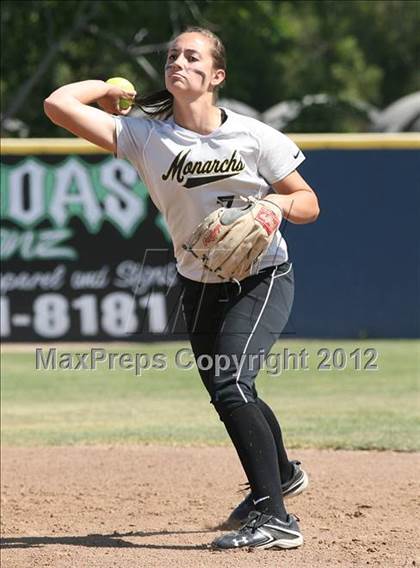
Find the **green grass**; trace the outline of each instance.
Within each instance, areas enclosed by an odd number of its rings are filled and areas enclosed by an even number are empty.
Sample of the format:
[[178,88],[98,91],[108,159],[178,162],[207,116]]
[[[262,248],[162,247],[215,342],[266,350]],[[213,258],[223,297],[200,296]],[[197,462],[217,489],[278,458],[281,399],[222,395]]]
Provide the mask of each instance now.
[[[108,344],[108,351],[154,353],[160,352],[166,355],[168,367],[167,371],[150,370],[137,377],[132,371],[117,370],[109,371],[102,365],[95,371],[35,371],[35,352],[8,352],[5,345],[2,361],[2,444],[23,446],[75,444],[152,442],[175,444],[227,444],[228,440],[223,427],[209,401],[196,370],[186,371],[174,367],[175,352],[188,345],[178,343],[124,347]],[[258,393],[273,407],[283,427],[287,444],[291,447],[311,447],[328,448],[418,450],[420,445],[418,431],[419,341],[321,341],[295,340],[278,343],[273,351],[282,354],[285,347],[294,352],[307,348],[309,370],[288,370],[277,376],[271,376],[263,370],[257,381]],[[317,354],[320,347],[343,348],[347,355],[356,348],[374,347],[378,352],[378,371],[355,371],[352,359],[345,370],[317,371],[320,358]],[[58,352],[81,350],[62,346]]]

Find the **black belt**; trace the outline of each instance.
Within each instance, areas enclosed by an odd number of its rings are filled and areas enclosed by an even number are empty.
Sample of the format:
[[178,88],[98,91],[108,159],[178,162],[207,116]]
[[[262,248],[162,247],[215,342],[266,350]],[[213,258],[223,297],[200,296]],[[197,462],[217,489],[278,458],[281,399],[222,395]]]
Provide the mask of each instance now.
[[283,274],[289,271],[291,266],[291,262],[287,261],[284,262],[284,263],[267,267],[259,271],[256,275],[271,275],[273,272],[274,269],[276,274]]
[[[265,276],[271,276],[274,270],[277,275],[284,274],[290,270],[291,264],[288,260],[282,264],[269,266],[261,270],[257,273],[248,277]],[[181,281],[188,284],[193,285],[201,285],[205,283],[200,281],[195,281],[183,276],[178,271],[178,276]],[[222,282],[223,281],[215,283],[206,283],[208,285],[212,285],[231,284],[237,284],[234,282],[230,282],[228,281]]]

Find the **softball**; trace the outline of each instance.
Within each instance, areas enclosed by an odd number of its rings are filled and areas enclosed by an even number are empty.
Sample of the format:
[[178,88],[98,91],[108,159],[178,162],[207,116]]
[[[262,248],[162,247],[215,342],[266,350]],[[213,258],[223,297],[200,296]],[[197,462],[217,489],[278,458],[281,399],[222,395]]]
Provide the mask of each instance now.
[[[133,84],[125,78],[119,77],[114,77],[107,80],[106,82],[111,85],[116,86],[128,92],[135,92],[135,88]],[[119,101],[119,106],[121,110],[126,110],[132,106],[132,101],[128,99],[121,98]]]

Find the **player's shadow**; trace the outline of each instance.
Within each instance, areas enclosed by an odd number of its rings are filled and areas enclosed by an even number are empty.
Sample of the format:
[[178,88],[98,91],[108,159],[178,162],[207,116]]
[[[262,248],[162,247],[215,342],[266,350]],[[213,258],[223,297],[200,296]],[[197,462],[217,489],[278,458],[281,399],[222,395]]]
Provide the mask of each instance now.
[[172,535],[197,534],[213,532],[214,530],[204,529],[193,531],[164,531],[145,532],[141,531],[122,533],[114,532],[110,534],[90,534],[83,536],[38,536],[16,537],[8,537],[0,538],[0,548],[6,549],[29,548],[38,548],[47,545],[67,545],[91,547],[104,548],[134,548],[155,549],[194,550],[207,549],[209,544],[193,545],[181,545],[139,544],[124,540],[124,537],[145,537],[163,535]]

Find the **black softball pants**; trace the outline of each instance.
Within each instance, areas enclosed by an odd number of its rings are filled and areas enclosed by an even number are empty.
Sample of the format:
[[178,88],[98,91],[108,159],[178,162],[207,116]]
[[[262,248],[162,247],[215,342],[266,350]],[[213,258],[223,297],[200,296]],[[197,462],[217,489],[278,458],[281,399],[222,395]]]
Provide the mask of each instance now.
[[271,409],[258,396],[254,381],[265,358],[287,323],[293,302],[294,289],[293,270],[291,264],[285,263],[277,267],[271,267],[238,283],[205,284],[180,277],[183,284],[183,309],[191,344],[202,380],[218,413],[232,440],[250,483],[256,508],[285,519],[286,515],[281,494],[281,481],[286,481],[291,472],[291,467],[283,444],[280,427]]

